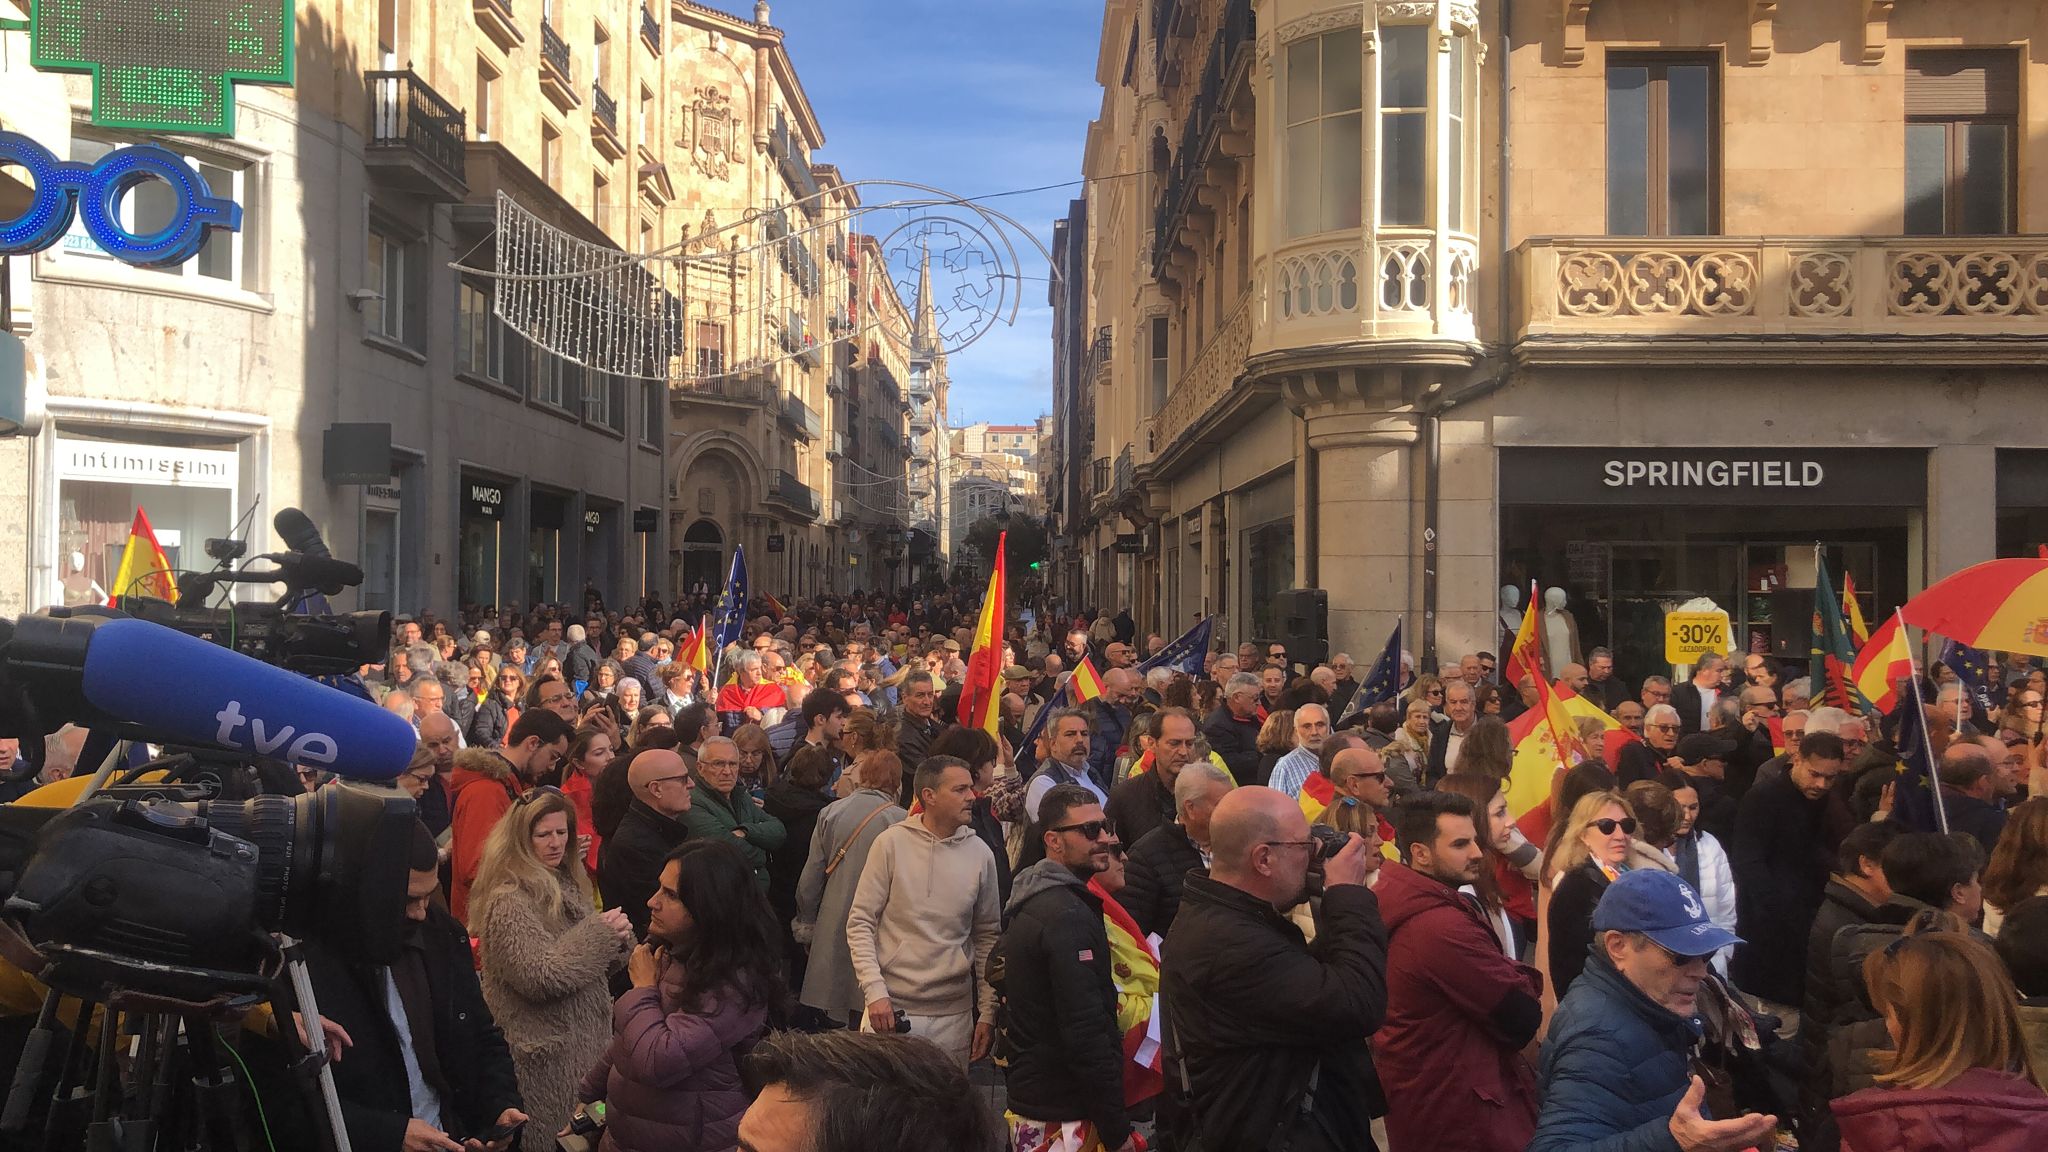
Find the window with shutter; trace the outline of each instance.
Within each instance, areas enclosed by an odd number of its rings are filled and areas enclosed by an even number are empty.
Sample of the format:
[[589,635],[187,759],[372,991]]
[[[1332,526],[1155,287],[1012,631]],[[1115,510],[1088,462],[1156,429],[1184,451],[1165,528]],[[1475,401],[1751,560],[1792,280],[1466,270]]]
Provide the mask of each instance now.
[[2015,202],[2018,93],[2018,56],[2013,50],[1909,50],[1906,81],[1905,231],[1914,235],[1995,235],[2016,232]]

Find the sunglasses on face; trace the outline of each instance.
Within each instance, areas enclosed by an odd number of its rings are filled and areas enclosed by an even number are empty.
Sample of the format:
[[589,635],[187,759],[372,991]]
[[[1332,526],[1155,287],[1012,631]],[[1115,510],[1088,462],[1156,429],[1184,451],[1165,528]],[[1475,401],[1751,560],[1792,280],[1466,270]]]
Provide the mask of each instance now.
[[1653,940],[1651,943],[1670,960],[1675,967],[1683,968],[1695,965],[1705,965],[1712,959],[1712,954],[1698,955],[1687,955],[1676,952]]
[[1618,827],[1625,834],[1634,835],[1638,823],[1632,818],[1623,818],[1618,820],[1610,818],[1604,818],[1592,822],[1590,826],[1598,831],[1602,835],[1612,835]]
[[1064,834],[1069,832],[1078,833],[1085,839],[1096,840],[1107,830],[1112,828],[1111,822],[1105,819],[1089,821],[1054,827],[1051,831]]

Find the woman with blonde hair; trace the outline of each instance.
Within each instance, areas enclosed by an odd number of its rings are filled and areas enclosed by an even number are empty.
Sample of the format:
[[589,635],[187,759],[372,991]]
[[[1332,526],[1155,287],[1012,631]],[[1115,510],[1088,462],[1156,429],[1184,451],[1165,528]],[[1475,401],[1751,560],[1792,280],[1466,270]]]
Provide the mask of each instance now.
[[1390,741],[1381,751],[1397,798],[1413,794],[1421,789],[1429,759],[1428,754],[1434,713],[1429,702],[1417,693],[1401,705],[1401,720]]
[[1550,979],[1560,1002],[1584,967],[1593,941],[1592,918],[1595,906],[1611,882],[1629,869],[1630,847],[1638,825],[1632,808],[1622,792],[1594,791],[1579,799],[1547,852],[1541,874],[1551,880],[1553,890],[1546,907],[1544,924]]
[[2002,927],[2005,911],[2027,897],[2048,894],[2048,797],[2033,797],[2012,809],[1982,876],[1984,907],[1983,932],[1995,938]]
[[855,1025],[868,1004],[853,970],[844,929],[851,902],[875,837],[908,815],[896,802],[903,781],[902,762],[893,751],[875,749],[864,752],[841,777],[852,782],[854,792],[824,808],[818,815],[804,868],[797,886],[794,937],[810,950],[799,998],[801,1005]]
[[1260,754],[1255,783],[1263,785],[1269,781],[1274,766],[1280,758],[1293,750],[1296,744],[1293,709],[1275,709],[1267,715],[1256,738],[1256,746]]
[[2015,1152],[2048,1147],[2048,1093],[2042,1092],[2042,1070],[2033,1067],[2021,1028],[2017,992],[1991,947],[1963,931],[1926,931],[1902,937],[1865,958],[1862,971],[1871,1002],[1883,1016],[1895,1049],[1879,1055],[1878,1086],[1832,1101],[1845,1152],[1878,1152],[1904,1148],[1919,1152]]
[[520,1144],[530,1152],[547,1152],[575,1108],[577,1082],[603,1054],[611,1036],[610,974],[622,965],[634,941],[633,930],[621,909],[594,912],[590,880],[575,846],[578,834],[577,809],[559,789],[543,786],[523,794],[493,828],[485,844],[469,907],[470,923],[479,941],[483,994],[513,1056],[529,1121]]

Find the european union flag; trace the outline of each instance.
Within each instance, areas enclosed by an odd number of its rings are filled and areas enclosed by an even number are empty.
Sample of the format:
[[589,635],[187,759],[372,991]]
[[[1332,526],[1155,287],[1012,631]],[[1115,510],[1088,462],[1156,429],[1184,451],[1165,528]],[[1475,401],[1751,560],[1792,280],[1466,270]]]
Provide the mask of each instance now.
[[1172,666],[1198,679],[1205,673],[1205,659],[1211,643],[1212,631],[1212,618],[1205,616],[1180,637],[1164,647],[1159,653],[1141,663],[1136,670],[1140,677],[1154,668]]
[[1993,669],[1993,659],[1986,651],[1946,639],[1939,660],[1955,673],[1974,706],[1979,719],[1995,719],[1999,709],[1994,706],[1991,676]]
[[1948,825],[1925,729],[1925,714],[1916,679],[1914,691],[1901,701],[1902,713],[1898,736],[1899,762],[1893,792],[1892,819],[1917,832],[1945,832]]
[[736,545],[728,580],[714,610],[714,626],[713,636],[719,652],[741,639],[746,621],[748,600],[747,578],[743,547]]
[[1386,646],[1353,696],[1344,713],[1333,727],[1342,727],[1346,721],[1376,704],[1394,698],[1399,691],[1400,685],[1402,623],[1398,618]]

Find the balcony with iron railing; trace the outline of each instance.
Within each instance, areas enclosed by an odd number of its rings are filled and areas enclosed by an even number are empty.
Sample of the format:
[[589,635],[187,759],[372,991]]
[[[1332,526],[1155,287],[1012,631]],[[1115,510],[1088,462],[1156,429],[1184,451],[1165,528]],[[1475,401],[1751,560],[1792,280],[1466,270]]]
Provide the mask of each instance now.
[[1112,478],[1112,460],[1108,457],[1098,457],[1093,460],[1091,466],[1092,494],[1099,496],[1108,494],[1111,490]]
[[2048,235],[1971,237],[1547,237],[1528,240],[1517,252],[1519,314],[1514,319],[1515,355],[1524,363],[1877,362],[2048,364]]
[[1242,78],[1248,75],[1256,38],[1256,18],[1249,0],[1228,0],[1219,28],[1211,40],[1200,82],[1181,130],[1168,174],[1155,208],[1152,254],[1155,274],[1164,272],[1191,216],[1208,210],[1197,203],[1205,172],[1221,140],[1224,157],[1234,159],[1250,153],[1249,122],[1233,127],[1232,106]]
[[697,349],[694,362],[695,372],[671,381],[670,393],[672,406],[678,410],[691,403],[706,403],[759,410],[776,404],[777,386],[772,367],[759,363],[738,365],[728,372],[722,354],[712,349]]
[[817,492],[788,471],[778,469],[773,473],[774,481],[765,496],[765,502],[783,507],[805,519],[816,520],[820,510],[820,499]]
[[373,71],[366,74],[370,97],[371,130],[365,149],[365,164],[374,180],[441,202],[459,202],[468,194],[465,174],[466,116],[410,70],[398,71]]
[[650,48],[658,54],[662,46],[662,25],[644,2],[640,10],[640,35]]
[[547,20],[540,23],[541,35],[541,52],[540,85],[544,93],[561,111],[567,111],[577,106],[580,102],[573,80],[571,51],[567,43]]
[[792,433],[807,442],[814,441],[822,434],[822,424],[819,414],[794,393],[783,393],[777,411],[777,420]]
[[819,187],[811,170],[808,158],[790,129],[785,113],[777,108],[770,136],[769,152],[806,214],[815,216],[820,208],[815,199],[819,192]]
[[625,149],[618,132],[618,118],[616,101],[599,82],[592,81],[592,142],[594,147],[608,159],[617,160],[624,155]]

